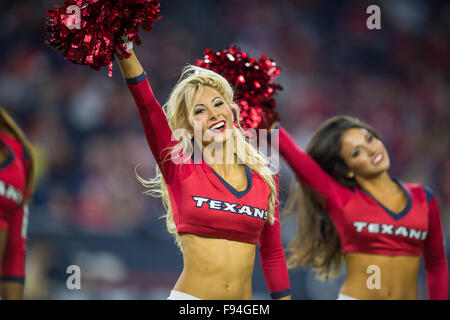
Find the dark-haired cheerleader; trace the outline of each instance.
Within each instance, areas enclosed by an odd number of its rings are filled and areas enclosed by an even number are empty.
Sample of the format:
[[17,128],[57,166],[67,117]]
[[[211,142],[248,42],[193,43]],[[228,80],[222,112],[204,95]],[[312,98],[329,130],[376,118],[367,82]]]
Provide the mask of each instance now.
[[30,200],[33,188],[33,161],[30,143],[13,119],[8,115],[4,109],[0,107],[0,239],[1,299],[22,299],[24,286],[25,272],[26,228],[27,230],[28,209],[27,204]]
[[289,206],[298,206],[298,234],[288,247],[288,267],[312,266],[321,278],[328,278],[338,274],[345,261],[346,278],[340,290],[339,299],[417,299],[417,281],[421,254],[423,258],[427,276],[428,299],[448,299],[448,268],[439,206],[435,196],[431,190],[419,184],[405,183],[388,175],[390,160],[389,155],[378,134],[368,125],[348,116],[336,116],[324,122],[311,139],[306,151],[301,150],[283,128],[279,129],[279,152],[294,171],[301,186],[290,193]]

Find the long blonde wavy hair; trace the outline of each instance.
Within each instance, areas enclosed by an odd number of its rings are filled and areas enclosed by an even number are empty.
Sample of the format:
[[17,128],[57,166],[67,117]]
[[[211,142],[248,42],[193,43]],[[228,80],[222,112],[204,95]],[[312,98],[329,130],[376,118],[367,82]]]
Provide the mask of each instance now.
[[[234,93],[232,88],[226,79],[220,75],[210,70],[192,65],[188,65],[183,70],[180,79],[173,89],[166,104],[163,107],[169,126],[173,132],[178,129],[186,129],[178,131],[188,133],[177,137],[179,143],[171,149],[183,150],[185,155],[183,163],[189,162],[194,151],[194,142],[187,129],[192,127],[192,115],[189,115],[187,106],[192,105],[196,96],[200,93],[203,87],[210,87],[218,91],[232,110],[236,121],[239,125],[238,129],[233,126],[234,148],[237,157],[253,171],[257,173],[267,184],[270,188],[270,192],[268,208],[268,221],[273,225],[276,201],[278,201],[276,184],[273,176],[273,172],[269,169],[268,160],[254,147],[246,140],[245,134],[239,123],[239,108],[233,100]],[[175,242],[181,251],[181,238],[177,232],[170,201],[169,193],[163,175],[157,165],[155,177],[149,180],[142,179],[136,171],[137,178],[147,190],[143,193],[157,197],[161,197],[164,206],[166,210],[166,214],[161,217],[166,219],[166,225],[168,232],[175,237]],[[169,151],[167,155],[172,154]]]

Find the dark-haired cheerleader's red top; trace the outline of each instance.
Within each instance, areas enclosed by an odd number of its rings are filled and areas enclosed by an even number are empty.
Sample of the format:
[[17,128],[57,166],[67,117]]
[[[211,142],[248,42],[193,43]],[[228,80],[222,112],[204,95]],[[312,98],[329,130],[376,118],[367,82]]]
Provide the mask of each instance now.
[[427,278],[428,299],[448,299],[448,269],[443,231],[440,215],[440,211],[436,198],[430,190],[418,184],[405,183],[396,180],[407,196],[407,205],[401,213],[394,213],[385,207],[367,192],[360,188],[349,188],[340,184],[325,172],[306,152],[299,148],[293,139],[280,125],[276,130],[279,134],[279,152],[288,163],[301,183],[324,196],[326,207],[337,229],[340,239],[341,246],[344,253],[358,253],[394,256],[398,255],[415,256],[423,255]]
[[26,182],[27,172],[30,161],[25,149],[18,139],[11,137],[3,132],[0,132],[0,141],[8,152],[7,160],[0,164],[0,229],[7,230],[7,238],[2,261],[1,276],[1,281],[12,281],[24,283],[25,275],[26,234],[28,214],[28,207],[23,205],[23,199],[27,197]]
[[[267,220],[268,208],[268,200],[270,193],[270,189],[262,178],[246,165],[247,189],[242,191],[236,190],[223,179],[204,161],[196,162],[189,158],[188,163],[180,164],[182,157],[172,162],[170,149],[176,145],[177,141],[173,135],[163,111],[153,94],[145,73],[133,79],[125,79],[138,107],[147,140],[158,165],[164,177],[168,190],[174,218],[178,234],[192,234],[206,237],[219,238],[255,244],[259,242],[262,269],[272,298],[280,298],[290,294],[290,286],[285,257],[281,240],[278,204],[274,213],[275,221],[272,226]],[[279,178],[276,176],[277,188]]]

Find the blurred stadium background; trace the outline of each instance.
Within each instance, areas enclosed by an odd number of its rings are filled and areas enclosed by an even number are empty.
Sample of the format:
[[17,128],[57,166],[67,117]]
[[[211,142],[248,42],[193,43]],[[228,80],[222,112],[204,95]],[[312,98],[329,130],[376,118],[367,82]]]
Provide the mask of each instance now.
[[[205,48],[220,49],[230,44],[238,45],[256,58],[263,54],[274,59],[283,69],[277,81],[285,88],[276,99],[284,125],[303,148],[316,127],[325,119],[336,114],[350,114],[373,125],[382,135],[392,158],[391,174],[406,181],[415,181],[430,186],[438,196],[448,244],[450,232],[450,46],[450,3],[443,1],[414,0],[378,1],[203,0],[161,0],[162,21],[156,23],[154,31],[142,34],[143,44],[135,50],[148,75],[159,102],[165,102],[184,65],[202,56]],[[115,63],[112,78],[108,78],[106,69],[97,72],[88,67],[75,65],[67,61],[44,44],[45,12],[61,0],[1,1],[0,8],[0,102],[19,122],[34,143],[38,156],[38,183],[30,213],[25,297],[29,299],[165,299],[182,269],[182,258],[165,229],[164,220],[158,219],[164,212],[160,200],[142,194],[143,189],[135,178],[134,169],[138,163],[141,176],[148,178],[153,176],[155,163],[146,143],[137,110]],[[316,281],[311,270],[290,271],[293,299],[335,299],[344,275],[328,283]],[[258,256],[256,261],[253,286],[255,299],[269,299]],[[82,290],[68,290],[66,268],[73,264],[81,266]],[[372,3],[381,7],[381,30],[368,30],[366,9]],[[281,182],[281,201],[285,200],[292,175],[287,165],[282,161]],[[282,225],[283,241],[286,245],[295,233],[295,223],[287,220]],[[418,287],[419,299],[426,299],[425,275],[422,267]]]

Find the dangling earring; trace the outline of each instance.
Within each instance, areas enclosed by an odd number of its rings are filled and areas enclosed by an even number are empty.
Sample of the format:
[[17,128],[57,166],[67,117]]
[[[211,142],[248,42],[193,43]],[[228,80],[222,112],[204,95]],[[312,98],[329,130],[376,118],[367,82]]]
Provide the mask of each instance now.
[[349,172],[351,173],[347,174],[347,178],[352,179],[355,177],[354,172]]

